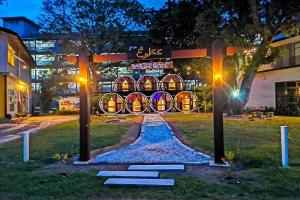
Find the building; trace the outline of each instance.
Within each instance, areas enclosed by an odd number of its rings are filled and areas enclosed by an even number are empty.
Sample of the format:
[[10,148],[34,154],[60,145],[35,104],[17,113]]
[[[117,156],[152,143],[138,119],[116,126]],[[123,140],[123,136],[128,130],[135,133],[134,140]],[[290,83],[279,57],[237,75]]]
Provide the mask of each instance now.
[[34,67],[35,63],[26,47],[17,33],[11,31],[5,28],[0,27],[0,118],[8,117],[6,116],[10,115],[15,118],[18,114],[22,115],[31,113],[31,86],[30,71],[32,67]]
[[[58,69],[59,72],[63,72],[64,76],[64,79],[60,81],[61,88],[57,92],[57,96],[69,96],[78,94],[79,90],[79,84],[70,77],[78,75],[79,73],[77,66],[67,64],[63,62],[62,56],[72,52],[66,52],[63,46],[64,44],[63,35],[50,33],[40,33],[40,27],[34,22],[22,16],[18,17],[2,17],[3,23],[3,27],[9,29],[18,33],[31,54],[36,63],[36,67],[31,69],[31,77],[32,91],[35,93],[39,93],[41,89],[41,81],[45,75],[51,76],[51,72],[50,68]],[[99,88],[104,92],[111,91],[115,79],[120,75],[135,75],[132,70],[128,70],[125,64],[117,64],[114,66],[112,71],[110,66],[104,69],[99,82]],[[144,31],[138,31],[134,34],[137,37],[145,36]]]
[[296,36],[291,38],[287,38],[277,41],[272,44],[273,47],[286,47],[283,56],[278,59],[274,65],[263,65],[260,69],[253,82],[247,107],[256,108],[266,107],[271,108],[276,108],[278,114],[300,115],[300,36]]

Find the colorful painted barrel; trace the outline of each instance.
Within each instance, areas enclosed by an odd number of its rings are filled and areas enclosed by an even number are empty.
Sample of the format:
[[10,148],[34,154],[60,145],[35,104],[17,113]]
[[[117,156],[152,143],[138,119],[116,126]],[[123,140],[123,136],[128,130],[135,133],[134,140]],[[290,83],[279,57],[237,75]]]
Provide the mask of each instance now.
[[163,91],[158,91],[160,92],[155,92],[150,98],[150,106],[154,111],[159,112],[167,112],[172,108],[173,104],[173,100],[172,96],[168,93]]
[[198,98],[197,97],[195,94],[189,91],[182,91],[177,94],[174,99],[174,105],[177,110],[185,112],[190,112],[196,109],[197,105]]
[[146,111],[147,107],[147,97],[143,94],[139,92],[135,92],[130,94],[126,97],[126,108],[129,112],[134,113],[140,113]]
[[117,78],[114,84],[114,91],[117,92],[131,92],[135,91],[135,79],[129,76],[121,76]]
[[156,77],[149,75],[144,75],[146,76],[141,76],[137,82],[137,87],[138,91],[144,91],[149,92],[147,91],[151,92],[158,91],[159,87],[159,81]]
[[105,94],[100,98],[99,105],[101,109],[104,113],[120,113],[118,112],[122,111],[123,105],[123,99],[119,94],[115,93],[108,93],[106,94]]
[[162,84],[162,90],[167,91],[179,91],[183,89],[183,79],[179,76],[175,74],[171,74],[167,75],[163,78],[161,82]]

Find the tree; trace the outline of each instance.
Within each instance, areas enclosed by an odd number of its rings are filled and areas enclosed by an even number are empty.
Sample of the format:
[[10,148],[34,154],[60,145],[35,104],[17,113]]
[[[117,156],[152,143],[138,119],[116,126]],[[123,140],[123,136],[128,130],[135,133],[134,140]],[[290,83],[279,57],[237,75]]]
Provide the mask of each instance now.
[[2,5],[6,5],[7,4],[7,0],[0,0],[0,7]]
[[[179,48],[184,47],[197,47],[201,48],[206,47],[214,40],[220,38],[224,40],[226,45],[242,47],[243,50],[236,54],[236,56],[230,59],[226,59],[227,64],[231,63],[231,72],[236,75],[234,80],[227,80],[232,83],[231,88],[239,91],[238,98],[230,98],[230,107],[235,109],[229,109],[231,114],[240,114],[248,101],[253,80],[259,68],[263,64],[268,64],[274,62],[276,58],[280,55],[281,49],[277,48],[271,48],[270,45],[275,37],[281,33],[288,37],[298,34],[300,23],[300,7],[298,1],[270,0],[224,1],[215,1],[207,0],[199,1],[187,0],[185,1],[168,1],[162,9],[154,14],[152,24],[149,25],[154,31],[157,26],[161,30],[165,30],[152,35],[153,39],[162,38],[165,43],[177,45]],[[200,6],[199,12],[192,15],[189,10],[181,11],[185,13],[179,12],[179,5],[183,3],[191,5],[195,4]],[[195,24],[195,26],[184,26],[190,22]],[[180,31],[185,34],[177,35],[175,33]],[[188,20],[179,16],[188,16]],[[178,44],[178,40],[186,44]],[[157,17],[165,19],[155,20]],[[177,19],[172,21],[170,18]],[[167,21],[173,24],[168,24]],[[232,92],[229,89],[228,93]]]
[[56,93],[56,87],[55,89],[56,84],[54,76],[50,76],[46,73],[43,73],[42,76],[43,77],[41,80],[41,92],[40,97],[41,105],[41,109],[43,113],[48,113],[51,108],[51,104]]
[[143,15],[144,11],[143,7],[137,0],[123,0],[119,1],[103,0],[43,0],[42,7],[42,13],[39,18],[44,32],[51,33],[60,33],[65,35],[65,39],[71,42],[73,50],[78,50],[83,48],[88,50],[92,53],[107,53],[111,51],[115,52],[115,51],[120,49],[124,40],[121,36],[126,30],[127,34],[131,31],[141,28],[144,21]]
[[[282,49],[276,48],[272,48],[270,45],[278,34],[283,34],[287,37],[293,36],[298,34],[300,25],[300,7],[298,1],[268,0],[249,0],[247,1],[224,1],[221,8],[219,8],[219,13],[223,16],[221,35],[229,45],[234,45],[242,47],[244,50],[240,52],[235,56],[239,72],[237,83],[235,86],[239,93],[238,98],[230,99],[232,103],[231,109],[229,110],[230,114],[241,114],[249,99],[249,96],[254,78],[262,64],[268,64],[273,63],[280,54]],[[197,20],[203,21],[201,14]],[[203,30],[203,27],[198,26],[199,30]]]
[[[114,52],[123,52],[127,47],[127,43],[134,32],[143,28],[144,21],[145,19],[143,6],[136,0],[122,0],[118,1],[106,0],[43,0],[42,5],[42,13],[39,17],[43,32],[56,34],[58,33],[64,37],[60,37],[64,42],[62,46],[64,46],[63,51],[65,53],[77,54],[79,50],[84,49],[88,50],[92,54],[96,54]],[[101,77],[100,69],[103,65],[99,64],[90,66],[91,81],[96,85]],[[114,70],[110,66],[109,70]]]

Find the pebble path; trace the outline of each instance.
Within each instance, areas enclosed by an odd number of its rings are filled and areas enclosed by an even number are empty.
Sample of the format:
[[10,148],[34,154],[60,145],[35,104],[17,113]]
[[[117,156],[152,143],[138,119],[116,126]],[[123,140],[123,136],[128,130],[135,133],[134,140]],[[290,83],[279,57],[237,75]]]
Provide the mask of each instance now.
[[197,151],[187,146],[182,143],[175,137],[171,128],[162,117],[158,114],[146,114],[144,118],[141,129],[141,133],[138,139],[133,143],[125,147],[105,153],[96,157],[91,163],[98,164],[102,163],[117,164],[126,164],[139,163],[148,164],[153,163],[168,164],[172,163],[177,164],[202,164],[207,163],[213,159],[213,158],[203,153]]

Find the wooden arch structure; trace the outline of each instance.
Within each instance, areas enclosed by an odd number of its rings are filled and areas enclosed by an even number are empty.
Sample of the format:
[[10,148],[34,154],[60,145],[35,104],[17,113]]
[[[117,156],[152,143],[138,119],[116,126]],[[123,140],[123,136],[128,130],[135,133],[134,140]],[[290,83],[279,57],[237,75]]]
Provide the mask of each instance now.
[[[225,162],[223,160],[224,156],[224,145],[223,122],[223,109],[222,100],[223,86],[222,82],[223,64],[224,56],[232,56],[237,51],[241,49],[237,47],[230,47],[224,48],[222,40],[215,40],[212,44],[212,49],[198,49],[176,50],[171,50],[171,58],[173,59],[210,57],[212,58],[213,72],[213,116],[214,148],[214,162],[221,164]],[[64,60],[79,66],[79,71],[81,84],[80,85],[80,150],[79,163],[87,163],[90,159],[90,129],[89,96],[88,84],[89,80],[89,62],[99,63],[104,62],[114,62],[129,61],[129,55],[124,53],[93,55],[89,55],[86,50],[81,50],[78,56],[65,56]]]

